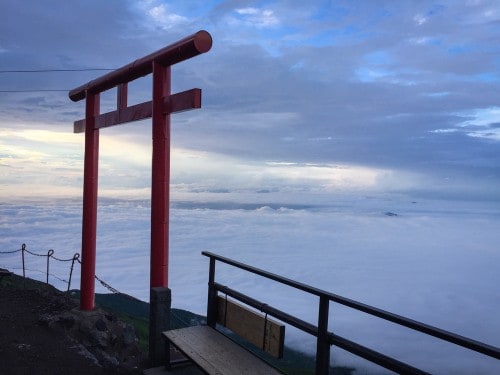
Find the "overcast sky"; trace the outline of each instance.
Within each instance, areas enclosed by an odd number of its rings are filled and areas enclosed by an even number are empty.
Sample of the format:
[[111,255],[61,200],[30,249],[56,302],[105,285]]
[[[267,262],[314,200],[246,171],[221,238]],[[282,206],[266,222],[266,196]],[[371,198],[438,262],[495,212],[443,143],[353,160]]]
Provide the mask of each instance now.
[[[117,68],[204,28],[214,37],[212,51],[173,67],[173,92],[199,87],[203,90],[203,109],[172,115],[172,187],[174,191],[289,192],[402,192],[420,196],[467,199],[499,199],[500,165],[500,4],[496,1],[215,1],[112,0],[64,1],[2,0],[0,7],[0,91],[63,90],[55,92],[0,92],[0,197],[16,195],[81,195],[83,171],[83,134],[73,134],[73,121],[83,118],[84,102],[72,103],[66,92],[99,76],[104,71],[25,73],[12,70]],[[100,189],[106,195],[148,195],[150,186],[151,130],[149,121],[101,130]],[[129,88],[131,102],[150,101],[150,80],[142,79]],[[114,92],[102,94],[103,112],[113,110]]]
[[[73,133],[73,122],[84,117],[84,102],[71,102],[68,91],[106,73],[93,68],[118,68],[204,28],[213,36],[213,47],[209,52],[172,67],[173,93],[198,87],[203,90],[202,109],[172,115],[172,198],[178,200],[216,200],[203,205],[177,201],[172,214],[172,284],[185,307],[205,306],[197,291],[207,266],[198,252],[208,249],[368,303],[498,345],[493,336],[497,323],[498,206],[500,195],[500,4],[497,0],[429,1],[358,1],[90,0],[0,0],[0,204],[1,251],[18,249],[22,241],[38,253],[52,247],[64,259],[80,251],[80,200],[82,194],[84,135]],[[149,208],[146,201],[117,201],[104,199],[100,201],[97,272],[114,287],[137,296],[148,296]],[[151,182],[151,125],[149,120],[108,128],[100,131],[99,197],[149,197]],[[150,76],[129,85],[130,104],[151,100]],[[304,209],[313,203],[336,199],[336,193],[354,194],[326,210]],[[102,112],[114,110],[115,90],[102,94]],[[471,213],[469,202],[423,202],[423,198],[465,200],[482,200]],[[11,203],[23,197],[43,199],[45,204]],[[139,276],[125,277],[115,270],[125,266]],[[260,200],[254,205],[231,205],[236,200]],[[123,263],[115,262],[117,252],[130,255]],[[48,197],[73,197],[55,204]],[[4,266],[17,268],[19,259],[7,264],[3,257]],[[357,332],[380,338],[369,329]],[[74,70],[78,71],[28,72],[35,70]],[[291,300],[290,306],[309,307]],[[184,266],[199,265],[187,272]]]

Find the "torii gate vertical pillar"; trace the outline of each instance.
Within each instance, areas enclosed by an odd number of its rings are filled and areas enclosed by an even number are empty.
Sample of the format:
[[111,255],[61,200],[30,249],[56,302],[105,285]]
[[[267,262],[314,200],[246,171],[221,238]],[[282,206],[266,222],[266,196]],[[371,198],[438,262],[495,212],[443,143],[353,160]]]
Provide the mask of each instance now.
[[169,229],[169,192],[170,170],[170,112],[163,109],[163,99],[170,96],[171,86],[171,66],[163,66],[153,61],[152,136],[152,179],[151,202],[151,215],[150,296],[149,352],[150,365],[154,367],[165,363],[167,357],[161,333],[169,329],[170,325],[171,292],[168,288]]
[[169,191],[170,169],[170,113],[163,110],[163,100],[170,95],[171,87],[171,66],[163,66],[153,61],[153,87],[152,110],[152,180],[151,203],[151,255],[150,259],[151,271],[150,284],[151,288],[160,287],[168,287],[169,226]]
[[99,115],[100,109],[100,93],[94,94],[86,93],[86,108],[85,110],[87,125],[85,129],[85,148],[84,171],[82,230],[85,234],[82,238],[82,258],[81,281],[81,309],[85,311],[93,310],[94,306],[95,287],[96,245],[96,234],[97,226],[96,222],[97,212],[98,180],[99,129],[95,127],[95,118]]

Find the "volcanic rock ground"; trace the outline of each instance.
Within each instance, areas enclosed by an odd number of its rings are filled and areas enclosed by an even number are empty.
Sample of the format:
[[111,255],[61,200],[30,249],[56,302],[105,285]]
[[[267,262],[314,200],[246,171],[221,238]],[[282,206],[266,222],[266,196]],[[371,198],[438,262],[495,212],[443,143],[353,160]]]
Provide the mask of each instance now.
[[122,321],[111,312],[98,309],[88,314],[79,311],[77,302],[68,298],[64,293],[39,283],[24,288],[19,286],[19,276],[5,277],[0,286],[0,374],[83,374],[141,374],[146,364],[145,354],[140,351],[137,338],[132,326]]

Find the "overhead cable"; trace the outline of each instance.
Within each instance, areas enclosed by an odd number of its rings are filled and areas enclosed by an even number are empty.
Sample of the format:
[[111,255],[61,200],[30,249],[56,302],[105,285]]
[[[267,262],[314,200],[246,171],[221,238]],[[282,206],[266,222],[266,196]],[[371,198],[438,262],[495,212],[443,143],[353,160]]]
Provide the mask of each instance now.
[[95,71],[107,71],[116,70],[112,68],[85,68],[83,69],[38,69],[16,70],[0,70],[0,73],[37,73],[58,72],[74,72]]

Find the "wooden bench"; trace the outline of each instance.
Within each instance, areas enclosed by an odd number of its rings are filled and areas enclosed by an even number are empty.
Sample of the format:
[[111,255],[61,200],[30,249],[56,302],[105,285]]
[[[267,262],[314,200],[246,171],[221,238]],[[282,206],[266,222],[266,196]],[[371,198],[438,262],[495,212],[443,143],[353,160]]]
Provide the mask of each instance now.
[[[167,341],[167,354],[171,343],[175,347],[207,374],[227,375],[242,374],[283,374],[260,358],[219,331],[209,326],[203,325],[162,332]],[[285,326],[274,321],[262,314],[249,309],[224,297],[217,296],[217,323],[225,327],[241,338],[263,351],[280,359],[283,355]],[[170,368],[170,358],[166,366]]]

